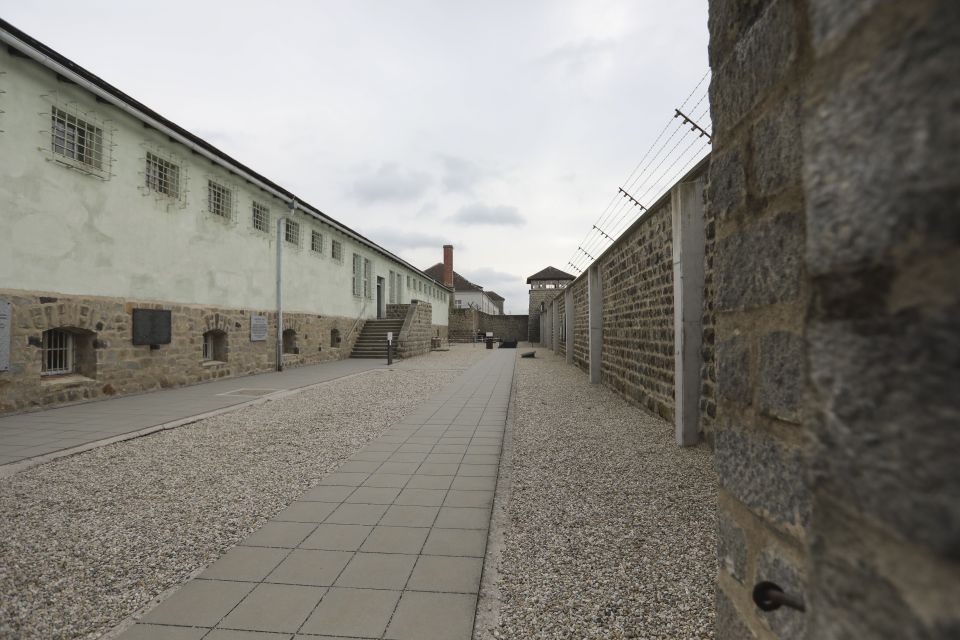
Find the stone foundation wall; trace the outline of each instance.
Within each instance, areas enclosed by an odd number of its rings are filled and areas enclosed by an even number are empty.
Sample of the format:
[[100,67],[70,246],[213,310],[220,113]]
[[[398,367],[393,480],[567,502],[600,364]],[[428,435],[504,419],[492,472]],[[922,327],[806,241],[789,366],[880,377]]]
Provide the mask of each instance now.
[[451,309],[449,319],[449,337],[451,342],[472,342],[478,326],[478,311],[472,308],[465,309]]
[[[187,385],[214,379],[276,370],[276,313],[264,310],[241,310],[161,303],[156,301],[136,301],[7,290],[0,290],[0,298],[11,303],[10,369],[0,373],[0,412],[9,412],[77,401]],[[348,357],[358,331],[346,341],[353,319],[284,312],[284,327],[296,331],[296,353],[284,354],[284,367],[297,366]],[[77,351],[77,363],[75,375],[41,376],[43,331],[62,327],[73,333]],[[134,308],[166,309],[171,311],[171,343],[156,348],[132,345],[132,312]],[[203,334],[211,329],[226,333],[226,362],[203,361]],[[267,340],[254,342],[250,340],[250,318],[253,314],[267,317]],[[331,329],[338,329],[343,339],[339,346],[331,346]]]
[[451,311],[450,320],[450,341],[455,342],[473,342],[477,331],[482,333],[493,332],[496,339],[516,339],[521,341],[526,340],[528,333],[528,315],[492,315],[483,313],[475,309],[469,309],[455,309]]
[[554,288],[546,288],[542,289],[530,289],[529,294],[528,319],[528,327],[526,335],[526,339],[531,343],[535,344],[540,342],[540,303],[548,304],[561,290]]
[[[415,302],[408,305],[389,305],[387,317],[399,317],[400,307],[405,313],[405,321],[397,339],[397,357],[402,358],[407,358],[428,353],[431,348],[431,339],[434,335],[434,328],[431,323],[432,317],[432,308],[430,303],[420,302]],[[391,316],[389,307],[394,307],[395,316]]]
[[674,324],[671,202],[668,197],[649,211],[599,259],[603,297],[603,341],[601,371],[601,381],[627,399],[672,422],[674,413]]
[[574,364],[584,370],[589,372],[589,353],[588,334],[589,330],[588,323],[588,289],[586,277],[582,277],[570,285],[573,291],[574,322],[573,341],[573,354]]

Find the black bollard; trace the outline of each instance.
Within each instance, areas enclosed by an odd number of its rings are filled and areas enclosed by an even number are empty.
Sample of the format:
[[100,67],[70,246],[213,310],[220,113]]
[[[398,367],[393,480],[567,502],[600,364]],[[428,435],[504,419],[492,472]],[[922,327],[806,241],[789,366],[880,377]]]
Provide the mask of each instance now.
[[388,340],[387,353],[387,365],[392,365],[392,341]]

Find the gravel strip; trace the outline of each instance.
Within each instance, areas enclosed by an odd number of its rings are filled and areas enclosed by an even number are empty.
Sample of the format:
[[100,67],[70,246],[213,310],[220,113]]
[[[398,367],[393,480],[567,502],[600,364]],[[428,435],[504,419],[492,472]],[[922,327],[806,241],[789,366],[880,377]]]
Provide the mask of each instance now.
[[0,481],[0,638],[97,638],[165,590],[186,580],[276,514],[356,451],[449,382],[455,370],[480,357],[455,349],[414,359],[392,369],[372,371],[171,430],[107,446],[51,462]]
[[628,404],[606,388],[589,385],[585,374],[542,348],[535,359],[520,359],[517,373],[516,408],[513,445],[513,478],[500,566],[500,624],[492,630],[497,638],[713,638],[715,557],[716,481],[707,447],[680,449],[675,445],[670,424]]

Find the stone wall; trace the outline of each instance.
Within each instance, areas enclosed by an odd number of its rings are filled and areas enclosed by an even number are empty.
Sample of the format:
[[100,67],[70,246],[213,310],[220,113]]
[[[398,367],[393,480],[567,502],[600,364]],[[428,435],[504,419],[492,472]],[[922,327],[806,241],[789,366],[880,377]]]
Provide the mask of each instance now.
[[603,341],[601,371],[601,381],[627,399],[672,422],[674,413],[674,324],[671,202],[668,197],[652,208],[599,259],[603,297]]
[[532,343],[536,343],[540,342],[540,303],[548,304],[561,290],[554,288],[545,288],[539,289],[530,288],[529,293],[528,320],[527,340]]
[[[276,312],[264,310],[242,310],[55,294],[0,290],[0,299],[11,302],[11,369],[0,373],[0,412],[16,411],[63,403],[187,385],[213,379],[276,370]],[[283,354],[284,367],[297,366],[348,357],[359,330],[347,337],[355,319],[284,312],[284,326],[295,331],[295,353]],[[73,333],[77,349],[76,375],[41,376],[43,331],[62,327]],[[171,311],[171,343],[156,348],[132,345],[132,312],[134,308],[166,309]],[[210,329],[226,333],[226,362],[203,361],[203,334]],[[250,318],[253,314],[266,316],[268,325],[267,341],[250,341]],[[341,341],[338,346],[331,345],[331,329],[340,331]]]
[[[960,289],[955,284],[960,255],[960,166],[958,162],[960,85],[952,79],[960,60],[960,11],[955,1],[840,3],[821,0],[711,1],[710,8],[711,106],[715,131],[707,208],[716,225],[714,264],[716,360],[715,464],[720,482],[717,638],[947,638],[960,630],[960,474],[954,458],[960,447],[960,398],[954,389],[960,358]],[[750,600],[754,584],[770,579],[807,604],[806,614],[786,609],[764,614]]]
[[468,309],[455,309],[451,311],[449,335],[452,342],[473,342],[477,333],[493,332],[496,339],[516,339],[521,341],[526,340],[528,332],[528,315],[492,315],[483,313],[476,309],[470,308]]
[[[586,277],[581,277],[570,285],[573,292],[574,322],[573,341],[573,360],[574,364],[584,370],[589,372],[589,352],[588,335],[589,331],[588,322],[588,289]],[[562,293],[557,297],[562,299]]]
[[[430,303],[422,302],[414,302],[408,305],[388,305],[387,317],[400,317],[399,312],[404,311],[404,323],[397,337],[397,348],[396,353],[398,358],[407,358],[428,353],[431,349],[431,340],[434,336],[434,328],[431,323],[432,311]],[[394,316],[390,315],[393,310]]]
[[473,342],[479,325],[478,316],[478,311],[472,308],[451,309],[449,320],[449,337],[451,342]]

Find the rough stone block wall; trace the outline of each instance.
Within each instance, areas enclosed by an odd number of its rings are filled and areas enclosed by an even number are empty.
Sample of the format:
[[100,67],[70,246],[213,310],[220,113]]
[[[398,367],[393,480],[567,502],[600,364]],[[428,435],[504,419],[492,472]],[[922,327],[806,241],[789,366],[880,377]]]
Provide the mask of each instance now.
[[478,310],[471,308],[466,309],[451,309],[449,313],[449,338],[451,342],[473,342],[478,325]]
[[558,354],[566,355],[566,351],[567,338],[564,328],[561,332],[560,327],[565,327],[566,319],[566,309],[565,298],[563,294],[560,294],[555,300],[555,302],[558,306],[558,337],[558,343],[559,349]]
[[522,341],[526,339],[528,326],[528,315],[491,315],[478,312],[478,318],[480,330],[485,333],[493,331],[495,338],[508,340],[512,339]]
[[546,304],[557,295],[560,290],[553,288],[545,289],[530,289],[529,294],[528,325],[527,340],[535,344],[540,342],[540,302]]
[[713,209],[707,207],[704,216],[704,234],[705,238],[704,255],[704,284],[702,326],[701,359],[700,412],[700,431],[709,446],[714,447],[714,424],[716,416],[716,372],[715,349],[715,299],[716,295],[715,274],[715,247],[716,222]]
[[587,278],[584,276],[575,281],[571,285],[573,293],[574,320],[573,343],[572,347],[574,364],[584,370],[589,372],[589,351],[588,336],[589,332],[588,301],[588,293]]
[[603,305],[603,341],[601,371],[601,381],[630,401],[640,405],[670,421],[674,415],[674,326],[671,203],[668,195],[618,239],[616,243],[600,259]]
[[[54,293],[0,290],[0,298],[12,303],[10,371],[0,372],[0,413],[91,399],[187,385],[214,379],[274,370],[276,366],[276,313],[264,310],[230,309],[106,298],[62,295]],[[351,338],[347,335],[355,319],[286,312],[284,316],[285,328],[296,330],[297,353],[284,355],[284,366],[297,366],[348,357],[359,330]],[[41,376],[41,341],[44,330],[64,327],[74,331],[79,347],[78,375]],[[156,348],[132,345],[132,312],[134,308],[166,309],[171,311],[171,343]],[[223,362],[203,362],[203,334],[213,328],[227,334],[227,360]],[[250,319],[252,315],[266,315],[268,326],[267,341],[250,341]],[[343,339],[338,347],[330,344],[330,329],[338,329]]]
[[431,348],[431,340],[436,333],[432,324],[432,307],[430,303],[422,302],[415,302],[408,305],[393,305],[395,315],[392,317],[399,317],[400,308],[403,308],[405,321],[398,337],[396,355],[400,358],[407,358],[428,353]]
[[[801,163],[802,143],[799,105],[801,82],[811,61],[803,33],[805,18],[801,2],[782,0],[742,2],[715,0],[710,4],[710,58],[713,71],[710,93],[714,137],[707,192],[707,216],[714,224],[712,263],[707,310],[715,336],[716,416],[712,426],[719,487],[719,541],[718,612],[717,638],[804,637],[808,616],[785,608],[766,615],[751,600],[752,587],[761,580],[773,580],[790,593],[806,599],[806,550],[810,537],[811,498],[805,475],[809,460],[810,435],[802,422],[804,318],[809,298],[804,262],[805,230]],[[708,383],[711,364],[705,364]]]

